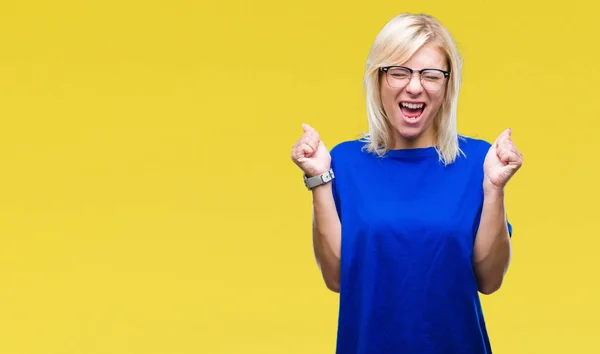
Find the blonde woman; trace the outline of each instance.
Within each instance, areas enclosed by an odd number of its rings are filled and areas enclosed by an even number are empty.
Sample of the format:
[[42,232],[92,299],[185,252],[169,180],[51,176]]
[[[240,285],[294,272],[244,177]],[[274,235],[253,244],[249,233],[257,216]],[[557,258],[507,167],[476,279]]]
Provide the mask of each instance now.
[[337,354],[432,353],[492,353],[478,293],[491,294],[500,288],[510,262],[512,226],[506,219],[503,189],[523,163],[523,157],[512,141],[510,128],[501,133],[493,143],[457,134],[456,114],[461,75],[461,60],[451,35],[436,19],[427,15],[401,14],[386,24],[373,43],[366,65],[365,82],[369,131],[363,139],[341,142],[329,152],[315,129],[305,124],[303,134],[292,149],[292,159],[304,173],[304,182],[313,196],[313,242],[316,259],[326,286],[340,295]]

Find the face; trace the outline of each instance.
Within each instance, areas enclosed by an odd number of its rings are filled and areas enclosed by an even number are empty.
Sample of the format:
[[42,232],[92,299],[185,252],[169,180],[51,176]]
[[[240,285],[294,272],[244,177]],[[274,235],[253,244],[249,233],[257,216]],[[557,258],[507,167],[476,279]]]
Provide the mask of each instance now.
[[[393,129],[394,139],[394,149],[430,147],[434,142],[434,129],[433,124],[435,116],[441,106],[445,95],[446,79],[442,79],[442,88],[437,91],[429,91],[425,89],[419,79],[419,75],[415,72],[412,78],[403,88],[396,88],[391,86],[386,79],[386,73],[382,73],[380,84],[380,93],[384,109]],[[434,44],[429,43],[416,52],[409,60],[401,65],[415,70],[428,68],[447,71],[446,58],[442,51]]]

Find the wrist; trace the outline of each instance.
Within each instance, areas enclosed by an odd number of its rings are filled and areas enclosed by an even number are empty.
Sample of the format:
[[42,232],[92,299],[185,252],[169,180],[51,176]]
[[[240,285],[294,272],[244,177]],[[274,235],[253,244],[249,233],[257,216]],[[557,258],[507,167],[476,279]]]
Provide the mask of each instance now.
[[328,194],[332,193],[332,184],[330,183],[325,183],[318,186],[314,187],[310,190],[314,196],[322,193],[326,193]]
[[329,184],[335,177],[332,169],[331,168],[324,173],[322,173],[312,176],[310,176],[305,173],[304,178],[304,182],[306,187],[310,190],[314,189],[325,184]]
[[326,173],[330,171],[331,168],[328,165],[328,167],[322,170],[314,170],[309,172],[305,172],[306,177],[313,177],[321,175]]
[[503,198],[505,193],[504,188],[505,187],[500,187],[492,184],[490,183],[484,183],[483,187],[484,197],[487,198]]

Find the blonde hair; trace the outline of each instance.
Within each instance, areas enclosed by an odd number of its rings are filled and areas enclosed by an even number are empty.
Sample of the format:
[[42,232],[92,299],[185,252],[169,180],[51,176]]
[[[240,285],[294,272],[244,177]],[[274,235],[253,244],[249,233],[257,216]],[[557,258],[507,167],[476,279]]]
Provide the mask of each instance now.
[[364,78],[364,86],[366,97],[366,104],[369,128],[369,132],[362,137],[368,143],[365,148],[382,156],[391,148],[393,141],[392,128],[387,119],[380,97],[380,68],[384,66],[395,65],[406,61],[423,46],[429,43],[436,43],[446,56],[448,68],[450,72],[442,105],[434,118],[433,126],[435,134],[435,139],[434,143],[440,159],[446,165],[452,163],[462,152],[459,147],[456,119],[458,96],[461,83],[461,75],[462,61],[455,43],[451,35],[446,28],[430,15],[404,13],[393,18],[386,24],[377,36],[372,46],[368,56]]

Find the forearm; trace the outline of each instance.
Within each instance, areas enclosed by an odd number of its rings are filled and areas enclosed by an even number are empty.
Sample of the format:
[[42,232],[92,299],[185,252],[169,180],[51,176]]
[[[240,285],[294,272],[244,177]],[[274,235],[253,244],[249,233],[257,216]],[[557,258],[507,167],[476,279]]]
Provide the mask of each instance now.
[[341,234],[341,227],[332,193],[332,187],[330,183],[313,188],[313,244],[316,260],[328,288],[335,292],[339,292],[340,272]]
[[485,188],[482,213],[480,223],[476,237],[474,248],[474,268],[480,292],[487,294],[491,294],[500,288],[509,265],[511,256],[511,244],[508,229],[505,209],[504,194],[503,190],[493,189],[489,190]]

